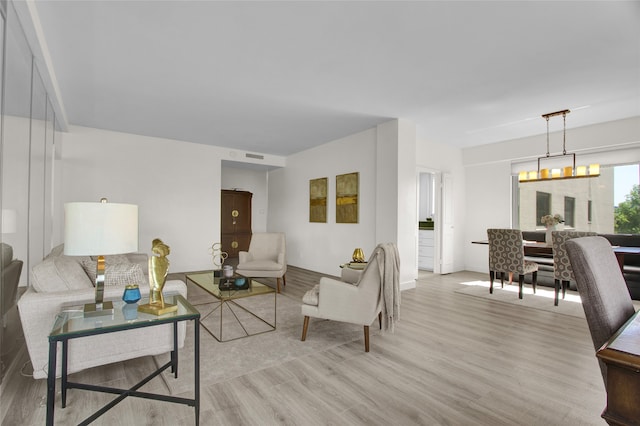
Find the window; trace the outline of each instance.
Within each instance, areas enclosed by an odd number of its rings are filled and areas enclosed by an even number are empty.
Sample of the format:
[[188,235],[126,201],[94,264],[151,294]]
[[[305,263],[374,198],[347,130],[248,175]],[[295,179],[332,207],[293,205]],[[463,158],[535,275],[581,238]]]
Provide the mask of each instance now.
[[551,214],[551,193],[536,191],[536,225],[544,226],[541,220],[541,218],[545,215]]
[[575,198],[571,197],[564,197],[564,214],[565,226],[571,227],[575,227]]
[[542,223],[542,216],[549,214],[551,214],[551,196],[548,192],[544,192],[536,191],[536,225],[540,226],[544,226]]
[[534,182],[518,182],[518,176],[513,174],[513,226],[525,231],[544,230],[540,218],[545,214],[560,214],[565,218],[565,227],[579,231],[589,231],[603,234],[622,233],[640,233],[640,209],[638,201],[640,197],[640,163],[600,166],[600,177],[581,179],[551,179]]

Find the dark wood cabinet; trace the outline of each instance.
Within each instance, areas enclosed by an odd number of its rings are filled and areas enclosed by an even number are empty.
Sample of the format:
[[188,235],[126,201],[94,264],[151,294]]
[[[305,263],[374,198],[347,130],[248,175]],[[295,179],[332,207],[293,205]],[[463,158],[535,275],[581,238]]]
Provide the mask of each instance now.
[[247,191],[221,190],[221,236],[222,250],[228,253],[230,258],[238,257],[238,251],[247,251],[251,240],[252,231],[251,224],[251,215],[252,193]]

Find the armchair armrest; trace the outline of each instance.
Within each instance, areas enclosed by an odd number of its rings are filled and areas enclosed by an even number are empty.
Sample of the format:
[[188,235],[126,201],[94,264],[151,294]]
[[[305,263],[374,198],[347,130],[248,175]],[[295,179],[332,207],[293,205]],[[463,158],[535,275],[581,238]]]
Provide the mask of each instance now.
[[350,267],[344,267],[346,268],[342,268],[341,275],[341,281],[356,285],[358,283],[362,274],[362,270],[357,270],[349,268]]
[[238,254],[239,255],[238,264],[241,264],[253,260],[253,257],[249,252],[245,251],[239,251]]

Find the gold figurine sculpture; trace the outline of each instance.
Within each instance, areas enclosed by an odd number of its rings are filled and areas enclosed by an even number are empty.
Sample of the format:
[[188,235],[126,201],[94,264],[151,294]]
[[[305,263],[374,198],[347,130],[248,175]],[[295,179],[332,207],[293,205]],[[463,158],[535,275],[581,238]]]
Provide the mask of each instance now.
[[157,315],[161,315],[178,310],[176,305],[165,303],[162,292],[166,279],[169,268],[169,261],[166,256],[170,255],[170,247],[157,237],[152,243],[152,255],[149,260],[149,273],[150,287],[149,304],[139,305],[138,310],[141,312]]

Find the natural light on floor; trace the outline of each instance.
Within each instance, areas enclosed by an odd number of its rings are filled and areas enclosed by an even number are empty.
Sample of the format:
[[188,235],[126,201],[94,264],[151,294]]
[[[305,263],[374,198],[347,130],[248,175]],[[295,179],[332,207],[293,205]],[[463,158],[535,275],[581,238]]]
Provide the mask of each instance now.
[[[537,285],[535,295],[533,294],[533,290],[530,283],[523,286],[523,292],[525,296],[534,296],[543,297],[551,299],[555,298],[555,292],[554,288]],[[518,283],[509,284],[505,281],[504,289],[500,287],[500,280],[494,280],[494,291],[501,291],[499,290],[510,292],[517,294],[519,289]],[[580,297],[576,291],[567,290],[565,297],[562,301],[567,302],[581,303]],[[478,281],[473,281],[461,282],[461,284],[469,286],[478,286],[487,288],[487,294],[489,291],[489,281],[480,280]],[[558,297],[562,298],[561,293]]]

